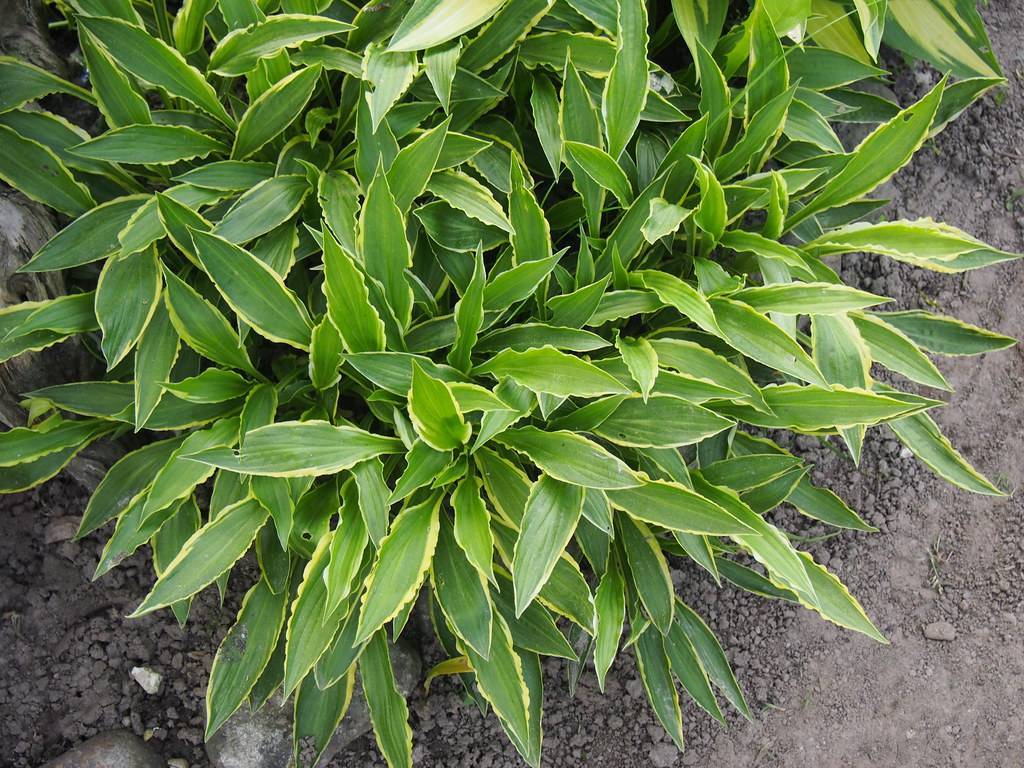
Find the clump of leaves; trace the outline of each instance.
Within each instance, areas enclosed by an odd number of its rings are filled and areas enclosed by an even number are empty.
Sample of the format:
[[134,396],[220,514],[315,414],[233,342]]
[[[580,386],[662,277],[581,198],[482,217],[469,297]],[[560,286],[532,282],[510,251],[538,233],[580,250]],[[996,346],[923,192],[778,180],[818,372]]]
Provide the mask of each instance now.
[[[491,708],[527,762],[540,764],[543,655],[593,663],[601,686],[620,646],[634,653],[655,713],[680,748],[683,740],[676,680],[713,718],[723,719],[716,694],[750,716],[721,648],[697,610],[675,596],[666,558],[688,558],[712,580],[806,606],[834,623],[884,640],[847,589],[768,518],[782,502],[836,529],[872,530],[835,495],[808,480],[808,465],[763,435],[771,429],[840,437],[856,461],[868,428],[884,424],[935,473],[974,493],[1000,493],[955,451],[928,414],[941,400],[888,387],[872,378],[873,363],[940,392],[950,388],[927,354],[970,355],[1006,347],[1013,340],[927,311],[879,311],[886,299],[844,284],[829,263],[836,254],[878,253],[918,267],[952,274],[1016,257],[934,220],[862,222],[885,202],[869,196],[933,134],[1000,78],[971,3],[913,3],[935,14],[917,41],[904,23],[909,1],[806,4],[758,1],[727,30],[725,2],[426,0],[377,4],[187,0],[172,18],[161,3],[71,0],[69,16],[88,66],[88,89],[9,58],[0,59],[0,177],[70,221],[22,270],[66,270],[75,291],[51,301],[20,304],[0,311],[3,360],[80,336],[106,363],[105,377],[27,392],[28,424],[0,435],[0,487],[11,492],[48,480],[90,442],[135,431],[154,438],[113,465],[86,508],[79,536],[115,522],[96,576],[149,542],[158,579],[135,615],[169,607],[184,622],[194,594],[215,583],[223,592],[234,564],[254,549],[260,572],[214,662],[208,692],[208,735],[246,701],[258,708],[277,690],[294,697],[296,741],[325,747],[360,676],[380,749],[392,767],[412,763],[407,708],[394,680],[385,633],[400,634],[421,591],[448,659],[430,674],[455,674],[482,708]],[[884,39],[955,72],[906,109],[856,85],[885,74],[871,62]],[[96,105],[106,127],[93,134],[29,103],[57,91]],[[854,151],[845,151],[832,126],[840,121],[878,125]]]

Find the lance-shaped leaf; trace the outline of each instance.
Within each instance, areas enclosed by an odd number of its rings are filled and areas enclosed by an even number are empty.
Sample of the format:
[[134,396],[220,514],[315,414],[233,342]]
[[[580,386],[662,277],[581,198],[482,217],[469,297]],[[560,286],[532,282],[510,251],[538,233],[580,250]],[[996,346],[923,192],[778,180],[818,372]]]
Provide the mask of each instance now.
[[751,532],[751,528],[715,502],[678,483],[649,480],[634,488],[607,491],[607,496],[612,505],[627,512],[634,518],[672,530],[704,535],[725,535]]
[[341,247],[329,231],[325,231],[323,241],[324,283],[323,290],[327,300],[328,314],[341,336],[346,350],[351,353],[381,351],[385,349],[385,330],[384,325],[370,299],[364,276],[350,256]]
[[0,139],[4,146],[4,152],[0,154],[0,178],[30,198],[70,216],[78,216],[87,212],[96,205],[87,187],[76,180],[60,158],[48,147],[26,138],[7,125],[0,125]]
[[581,514],[583,502],[583,488],[554,479],[544,474],[532,487],[526,506],[515,547],[512,565],[516,616],[520,617],[550,577],[557,561],[573,535]]
[[485,577],[468,559],[465,553],[457,544],[452,524],[446,515],[441,515],[439,539],[431,568],[431,581],[438,604],[457,636],[483,658],[489,658],[492,632],[492,608]]
[[499,379],[508,376],[529,389],[561,397],[593,397],[602,395],[624,393],[628,391],[616,379],[593,364],[582,359],[562,352],[549,345],[521,352],[507,349],[473,369],[474,374],[489,374]]
[[366,92],[366,99],[369,106],[372,127],[375,132],[385,116],[410,86],[415,78],[418,70],[418,60],[414,53],[391,51],[380,44],[374,43],[369,46],[364,54],[362,70],[362,81],[374,88]]
[[636,477],[626,464],[596,443],[574,432],[565,431],[545,432],[533,426],[506,430],[494,439],[510,448],[524,454],[549,476],[563,482],[588,488],[605,489],[631,488],[641,484],[641,480]]
[[210,584],[230,568],[249,548],[267,516],[266,510],[254,500],[249,499],[239,503],[224,512],[214,521],[203,526],[188,540],[157,581],[152,590],[133,613],[134,617],[141,616],[189,597]]
[[523,675],[521,660],[512,645],[512,637],[505,621],[499,614],[494,617],[490,658],[485,659],[469,647],[465,647],[466,655],[477,676],[477,684],[485,698],[494,708],[504,728],[523,743],[529,739],[529,720],[530,693]]
[[669,660],[666,654],[662,634],[650,626],[640,636],[635,645],[638,669],[651,706],[662,725],[678,748],[682,750],[684,740],[678,695],[671,673]]
[[618,0],[617,5],[617,27],[615,60],[606,83],[602,103],[602,110],[610,157],[615,159],[619,157],[637,128],[648,95],[647,26],[647,10],[645,0]]
[[656,394],[646,402],[636,396],[623,399],[615,409],[592,430],[600,436],[616,444],[637,447],[678,447],[694,443],[730,427],[731,422],[700,406],[677,397]]
[[369,638],[381,627],[396,616],[407,603],[415,598],[433,556],[439,533],[439,511],[441,495],[436,494],[417,505],[407,507],[396,516],[389,533],[381,543],[374,566],[367,580],[361,603],[362,607],[356,641],[360,642]]
[[209,70],[227,76],[245,75],[255,68],[261,58],[272,56],[285,48],[295,47],[304,42],[315,40],[352,29],[351,24],[326,17],[283,13],[270,16],[266,19],[245,28],[235,29],[222,38],[210,57]]
[[269,662],[278,641],[284,622],[289,593],[283,589],[275,595],[266,581],[261,578],[249,591],[244,598],[235,623],[223,639],[214,659],[206,694],[206,738],[210,738],[243,703]]
[[532,192],[527,186],[523,170],[514,158],[511,169],[511,181],[512,189],[509,199],[509,218],[512,228],[513,260],[516,265],[550,258],[552,253],[550,228],[542,210]]
[[323,421],[279,422],[247,432],[242,446],[237,452],[218,448],[190,455],[191,460],[235,472],[276,477],[308,477],[336,473],[375,456],[403,451],[401,440],[376,435],[351,426],[335,426]]
[[683,632],[692,645],[711,681],[718,687],[733,706],[747,719],[751,719],[751,714],[726,657],[716,637],[700,616],[681,600],[677,600],[674,617],[675,623]]
[[456,325],[456,339],[447,357],[448,362],[454,367],[465,372],[472,368],[471,355],[478,338],[478,333],[484,321],[484,288],[486,281],[486,274],[481,250],[478,249],[474,262],[474,270],[466,289],[456,304],[453,315]]
[[280,80],[260,95],[249,107],[239,121],[231,156],[235,159],[245,159],[283,131],[303,113],[322,71],[317,65],[297,71]]
[[255,370],[244,347],[224,316],[191,287],[164,267],[163,274],[166,289],[163,295],[173,326],[182,340],[198,353],[217,363],[241,369],[254,374]]
[[156,165],[167,165],[227,150],[226,145],[186,126],[156,125],[130,125],[109,131],[97,137],[71,147],[70,151],[83,157],[111,162]]
[[215,234],[233,243],[243,244],[273,230],[293,217],[301,206],[310,190],[309,183],[305,177],[297,174],[285,174],[266,179],[246,191],[224,215],[214,230]]
[[494,544],[490,526],[490,515],[480,495],[479,482],[475,474],[471,471],[460,481],[451,497],[451,503],[454,510],[454,535],[457,543],[465,553],[467,558],[488,581],[494,582],[493,562]]
[[658,270],[642,270],[636,273],[641,285],[653,291],[661,301],[688,317],[704,330],[715,335],[722,335],[711,306],[701,293],[687,282],[673,275]]
[[573,141],[566,141],[563,146],[578,166],[595,182],[612,193],[623,208],[627,208],[633,200],[633,191],[628,178],[613,157],[599,148]]
[[286,697],[293,692],[327,650],[336,633],[337,616],[326,611],[328,588],[325,578],[325,572],[331,557],[332,533],[328,532],[320,538],[310,560],[306,565],[291,608],[286,633],[286,645],[283,684],[283,692]]
[[470,425],[466,423],[451,392],[445,382],[431,377],[414,361],[412,371],[412,381],[408,396],[410,417],[417,432],[426,443],[438,451],[455,450],[467,442],[472,432]]
[[30,63],[11,56],[1,56],[0,61],[0,112],[5,112],[17,108],[30,101],[34,101],[53,93],[64,93],[75,96],[91,104],[95,104],[95,99],[90,91],[72,83]]
[[[399,151],[387,172],[388,183],[394,196],[396,204],[402,211],[407,211],[411,204],[431,184],[443,184],[442,177],[448,179],[450,174],[442,174],[432,177],[448,137],[450,119],[422,134],[414,141]],[[431,190],[443,198],[448,199],[433,189]]]
[[602,577],[595,596],[596,628],[594,662],[600,689],[604,692],[604,683],[606,675],[617,652],[625,618],[625,583],[617,562],[612,562]]
[[359,220],[359,246],[366,272],[382,285],[384,297],[401,326],[407,326],[411,317],[413,295],[404,271],[412,266],[412,257],[405,231],[405,221],[401,210],[395,202],[382,168],[378,167],[377,172],[369,186]]
[[101,345],[109,369],[113,368],[134,346],[142,334],[154,313],[161,289],[161,277],[155,247],[131,254],[110,259],[102,271],[97,285],[96,298],[96,316],[103,334]]
[[505,4],[505,0],[416,0],[405,14],[389,45],[389,51],[415,51],[432,48],[455,38],[483,23]]
[[158,38],[151,35],[143,28],[120,19],[111,18],[79,17],[78,22],[92,35],[97,38],[120,66],[143,81],[161,87],[172,95],[186,100],[199,107],[229,127],[234,127],[234,122],[218,99],[216,93],[200,72],[190,65],[179,52]]
[[953,356],[964,355],[974,355],[1006,348],[1015,344],[1015,339],[969,324],[952,317],[936,314],[921,310],[910,310],[897,312],[871,313],[871,317],[897,329],[922,348],[933,353]]
[[629,516],[617,517],[618,529],[634,585],[646,612],[662,635],[667,632],[673,617],[674,590],[666,561],[658,541],[646,524]]
[[389,654],[385,631],[381,630],[375,633],[359,657],[359,673],[368,707],[376,741],[390,768],[412,768],[412,731],[408,723],[408,708],[405,698],[397,688]]
[[192,230],[197,256],[223,297],[237,314],[262,335],[271,340],[289,344],[302,350],[308,350],[312,325],[308,312],[275,271],[244,249],[215,234]]

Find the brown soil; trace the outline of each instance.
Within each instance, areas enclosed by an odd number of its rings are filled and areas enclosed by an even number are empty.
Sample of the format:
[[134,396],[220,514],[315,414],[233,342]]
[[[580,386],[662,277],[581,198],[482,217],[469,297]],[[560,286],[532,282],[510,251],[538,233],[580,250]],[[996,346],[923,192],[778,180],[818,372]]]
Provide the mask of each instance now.
[[[846,533],[811,546],[811,552],[844,580],[892,643],[885,647],[827,624],[808,613],[714,585],[686,566],[672,575],[717,631],[758,716],[753,725],[734,718],[724,731],[688,701],[683,706],[688,748],[680,757],[654,722],[631,661],[624,656],[611,671],[606,695],[598,693],[592,671],[584,674],[574,699],[566,693],[564,668],[553,662],[546,668],[545,766],[869,766],[873,768],[1016,767],[1024,764],[1024,731],[1019,720],[1024,698],[1024,598],[1019,588],[1024,569],[1021,492],[996,500],[955,491],[903,453],[890,432],[872,430],[860,468],[815,440],[798,439],[792,447],[816,463],[815,479],[838,492],[882,530],[876,534]],[[201,746],[203,690],[216,642],[234,618],[236,604],[220,607],[210,590],[199,598],[188,626],[182,630],[168,617],[123,620],[153,579],[147,558],[139,554],[96,583],[88,581],[101,549],[101,537],[51,543],[84,508],[85,496],[69,481],[59,479],[33,492],[0,500],[0,764],[23,768],[39,764],[95,733],[123,726],[147,735],[165,757],[185,757],[194,767],[208,764]],[[1024,110],[1024,8],[1015,0],[992,0],[983,12],[1011,87],[1002,99],[986,98],[943,133],[893,183],[890,216],[931,216],[955,224],[1001,248],[1024,252]],[[1019,394],[1024,383],[1024,348],[938,362],[957,392],[937,418],[956,446],[1002,487],[1013,492],[1024,483],[1024,411]],[[896,298],[901,308],[927,307],[1024,339],[1024,262],[952,277],[907,269],[890,261],[854,255],[841,264],[847,282]],[[464,702],[452,683],[440,680],[427,698],[420,690],[411,703],[417,766],[492,768],[521,765],[495,722]],[[900,73],[894,88],[904,103],[922,94],[935,77],[918,67]],[[366,739],[332,762],[330,767],[384,765]],[[148,666],[165,675],[161,692],[150,697],[128,675],[135,665]],[[951,623],[956,637],[948,641],[926,639],[922,627],[938,621]],[[827,532],[780,512],[780,520],[800,534],[814,536]]]

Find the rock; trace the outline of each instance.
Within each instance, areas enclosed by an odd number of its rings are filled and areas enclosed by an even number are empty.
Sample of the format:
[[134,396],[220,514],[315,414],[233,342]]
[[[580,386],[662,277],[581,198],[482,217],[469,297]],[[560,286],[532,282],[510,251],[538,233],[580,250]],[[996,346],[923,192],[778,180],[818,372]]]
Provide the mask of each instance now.
[[170,758],[167,762],[167,768],[190,768],[189,762],[183,758]]
[[96,736],[61,756],[45,764],[42,768],[163,768],[164,763],[145,743],[142,739],[127,731],[114,731]]
[[673,743],[662,742],[654,745],[650,748],[649,757],[652,765],[656,768],[669,768],[676,765],[681,753]]
[[153,695],[159,691],[162,681],[162,675],[146,667],[133,667],[130,672],[131,677],[149,694]]
[[[207,755],[213,768],[280,768],[289,764],[292,752],[292,721],[293,709],[290,704],[281,707],[280,697],[275,696],[261,709],[253,715],[244,704],[206,744]],[[371,727],[368,709],[360,687],[357,684],[349,709],[324,752],[321,764],[325,764],[351,742],[368,732]],[[420,681],[421,663],[419,653],[401,640],[398,645],[391,646],[391,661],[398,686],[403,695],[408,695]]]
[[947,642],[955,640],[956,636],[956,631],[954,626],[950,623],[946,621],[938,621],[926,625],[923,629],[924,636],[928,639],[938,641],[943,641]]
[[71,540],[77,531],[80,518],[72,516],[63,516],[54,519],[49,522],[44,530],[43,536],[44,542],[49,545],[65,541]]

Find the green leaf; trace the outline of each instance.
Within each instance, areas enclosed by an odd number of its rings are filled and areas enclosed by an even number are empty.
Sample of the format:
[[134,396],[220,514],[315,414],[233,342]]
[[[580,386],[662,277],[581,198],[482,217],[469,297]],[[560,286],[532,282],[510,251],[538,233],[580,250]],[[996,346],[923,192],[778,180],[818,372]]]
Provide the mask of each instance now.
[[484,289],[486,277],[482,253],[479,249],[475,259],[473,274],[467,287],[457,303],[453,312],[456,325],[456,339],[447,357],[448,362],[454,367],[467,373],[472,367],[472,350],[476,345],[479,331],[484,321]]
[[265,580],[261,579],[247,592],[234,624],[224,637],[214,659],[206,694],[206,727],[205,736],[208,740],[243,703],[269,662],[284,624],[288,595],[286,590],[275,595]]
[[631,488],[641,484],[627,465],[597,444],[578,434],[567,431],[545,432],[532,426],[506,430],[495,438],[498,442],[529,457],[540,469],[553,478],[563,482],[588,488],[605,489]]
[[613,157],[599,148],[573,141],[566,141],[563,146],[577,165],[596,183],[613,194],[623,208],[628,208],[633,198],[633,190],[627,177]]
[[503,618],[499,615],[494,617],[490,657],[485,659],[468,646],[464,649],[471,666],[476,673],[476,682],[481,692],[494,709],[505,729],[519,741],[525,742],[529,739],[530,709],[530,694],[524,679],[521,660],[513,648],[511,635]]
[[88,17],[78,17],[78,23],[97,39],[123,69],[142,80],[164,89],[172,95],[182,98],[199,107],[229,127],[234,127],[234,122],[218,99],[216,93],[200,72],[190,65],[179,52],[143,29],[120,19]]
[[454,40],[433,47],[423,53],[423,62],[426,75],[444,111],[448,114],[452,85],[462,49],[460,40]]
[[443,181],[438,182],[442,175],[432,176],[437,167],[448,136],[450,121],[446,120],[439,125],[423,133],[414,141],[399,151],[387,172],[387,179],[396,203],[402,211],[407,211],[414,200],[428,188],[435,194],[447,200],[448,198],[438,192],[434,185],[443,186]]
[[647,614],[661,633],[666,633],[672,620],[674,592],[666,561],[654,533],[642,522],[628,516],[619,516],[617,520],[623,548],[634,585]]
[[28,102],[37,100],[51,93],[64,93],[75,96],[91,104],[95,104],[95,99],[89,91],[28,62],[9,56],[0,56],[0,113],[17,108]]
[[298,211],[310,189],[305,177],[298,175],[281,175],[264,180],[245,192],[225,214],[215,228],[214,233],[232,243],[243,244],[272,230],[289,219]]
[[134,420],[136,432],[142,429],[159,403],[163,393],[162,383],[168,379],[179,352],[179,337],[172,324],[165,304],[158,301],[153,314],[145,330],[139,339],[134,362]]
[[531,105],[535,128],[544,154],[553,175],[557,178],[560,172],[562,149],[561,128],[559,122],[560,103],[558,95],[549,78],[538,72],[534,74],[531,95]]
[[913,452],[915,456],[938,475],[959,487],[972,492],[987,495],[1001,496],[1005,494],[969,464],[942,433],[933,419],[928,414],[920,413],[887,423],[900,440]]
[[649,628],[642,632],[635,645],[638,670],[651,706],[662,725],[678,748],[682,750],[684,741],[678,695],[672,677],[668,658],[665,652],[664,641],[661,633]]
[[456,535],[447,515],[441,515],[439,537],[431,568],[431,581],[438,604],[457,636],[484,659],[489,658],[492,632],[492,609],[485,576],[471,563],[456,541]]
[[582,510],[583,488],[562,482],[544,474],[532,488],[527,502],[513,556],[512,571],[515,594],[516,617],[521,616],[526,607],[530,604],[550,577],[556,562],[572,537]]
[[402,450],[401,442],[397,439],[379,436],[351,426],[335,426],[323,421],[279,422],[247,432],[242,448],[237,452],[221,449],[203,451],[189,456],[190,460],[235,472],[274,477],[306,477],[337,473],[369,458]]
[[439,451],[456,450],[467,442],[472,433],[470,425],[466,423],[451,392],[445,382],[432,378],[414,361],[412,372],[412,383],[408,394],[409,404],[409,415],[417,432],[427,444]]
[[381,122],[389,111],[402,96],[415,79],[418,69],[418,60],[414,53],[397,52],[387,49],[381,44],[373,44],[368,47],[363,59],[362,78],[363,82],[373,86],[373,90],[368,92],[366,97],[369,107],[372,127],[375,132]]
[[310,560],[307,562],[291,608],[287,626],[283,684],[283,694],[287,698],[300,684],[327,650],[337,631],[336,622],[339,617],[326,611],[328,590],[325,573],[331,557],[332,533],[326,533],[318,542]]
[[109,370],[119,363],[136,344],[154,314],[161,290],[161,277],[155,246],[132,254],[112,258],[106,263],[97,283],[96,300],[96,316],[103,335],[101,345]]
[[137,88],[100,45],[98,41],[83,28],[79,28],[79,37],[81,48],[89,74],[89,80],[99,108],[109,126],[118,127],[136,124],[147,124],[152,122],[151,110],[143,95],[139,93]]
[[840,172],[832,177],[810,202],[788,218],[785,224],[787,231],[818,212],[839,206],[864,196],[888,179],[908,161],[925,140],[940,102],[945,84],[945,78],[917,103],[903,110],[889,121],[875,129],[858,147]]
[[21,427],[14,428],[0,434],[0,467],[8,467],[30,462],[52,453],[65,450],[81,442],[90,440],[94,435],[98,435],[111,431],[112,426],[99,420],[75,421],[68,420],[44,425],[37,429]]
[[692,444],[732,426],[731,422],[704,408],[677,397],[655,395],[645,402],[640,397],[626,397],[593,431],[598,435],[616,444],[637,447],[676,447]]
[[405,221],[401,210],[397,205],[382,170],[379,166],[369,186],[359,219],[359,247],[367,273],[382,284],[384,297],[401,326],[408,326],[411,316],[413,295],[404,271],[412,266],[412,257],[405,232]]
[[432,48],[455,38],[485,22],[505,4],[505,0],[416,0],[405,14],[389,45],[389,51],[415,51]]
[[345,716],[351,702],[355,684],[355,669],[353,668],[339,681],[325,688],[321,689],[315,677],[310,675],[305,678],[296,695],[294,704],[293,755],[292,759],[295,764],[300,765],[302,751],[311,748],[313,752],[313,763],[318,762],[327,749],[340,722]]
[[266,510],[253,500],[245,500],[226,510],[214,521],[206,524],[190,538],[157,581],[152,590],[133,613],[133,617],[141,616],[189,597],[211,583],[230,568],[248,549],[267,516]]
[[406,507],[396,516],[388,535],[382,540],[374,566],[367,580],[361,603],[362,608],[356,640],[360,642],[369,638],[381,627],[396,616],[407,603],[415,598],[433,556],[439,533],[439,511],[441,495],[436,494],[417,505]]
[[700,616],[681,600],[677,599],[674,617],[675,623],[683,632],[694,648],[705,670],[713,683],[720,689],[731,704],[747,719],[751,719],[751,714],[726,657],[716,637]]
[[909,310],[900,312],[872,313],[869,317],[879,320],[901,332],[922,348],[928,351],[945,355],[974,355],[1006,348],[1015,344],[1017,340],[963,322],[955,318],[919,310]]
[[871,359],[912,380],[930,386],[948,391],[952,388],[934,364],[906,334],[881,320],[868,314],[854,313],[850,316],[868,349]]
[[388,500],[391,490],[384,481],[381,461],[375,457],[354,465],[351,470],[357,483],[359,510],[374,546],[378,548],[387,531],[389,508]]
[[614,507],[624,510],[636,519],[672,530],[704,535],[724,535],[748,533],[751,528],[724,508],[679,483],[647,480],[635,488],[607,491],[607,497]]
[[500,204],[495,198],[491,190],[469,175],[456,171],[445,171],[432,176],[427,184],[427,189],[433,194],[472,218],[485,224],[511,232],[512,226]]
[[604,692],[605,678],[617,652],[625,618],[625,584],[617,563],[612,563],[601,579],[595,597],[596,625],[594,663],[600,689]]
[[408,723],[408,709],[405,698],[398,690],[391,664],[385,630],[379,630],[368,642],[359,659],[359,673],[368,707],[376,741],[390,768],[412,768],[412,731]]
[[297,71],[280,80],[255,99],[239,121],[231,153],[232,159],[241,160],[254,153],[286,129],[304,110],[311,96],[322,71],[319,66],[311,66]]
[[517,161],[513,159],[510,176],[512,189],[509,198],[509,218],[512,230],[511,240],[513,247],[513,263],[519,265],[529,262],[543,262],[551,257],[552,252],[550,228],[542,210],[528,186],[521,167]]
[[198,157],[204,157],[212,152],[226,152],[226,145],[186,126],[155,125],[130,125],[111,130],[95,138],[71,147],[70,151],[83,157],[110,162],[155,165],[167,165]]
[[704,330],[715,335],[723,335],[712,307],[701,293],[684,280],[664,272],[653,270],[641,270],[636,274],[642,286],[652,290],[662,302],[688,317]]
[[616,340],[616,346],[632,377],[640,389],[644,402],[648,401],[649,394],[656,381],[659,371],[657,354],[648,340],[642,337],[635,339],[620,336]]
[[272,269],[240,247],[217,235],[191,230],[197,256],[219,291],[234,311],[252,327],[266,338],[308,351],[312,324],[305,307]]
[[621,155],[636,129],[646,102],[648,90],[647,29],[648,24],[646,3],[642,0],[618,0],[617,9],[616,53],[614,62],[606,82],[602,103],[602,110],[610,157],[616,159]]
[[451,497],[451,503],[454,510],[454,534],[456,541],[470,562],[487,581],[494,582],[493,561],[494,542],[489,523],[490,515],[480,495],[477,477],[472,473],[468,473],[459,483]]
[[473,369],[473,374],[489,374],[497,378],[509,376],[522,385],[536,392],[543,392],[557,396],[566,397],[572,396],[587,397],[621,393],[626,391],[618,381],[592,364],[580,358],[560,352],[550,345],[521,352],[508,349]]
[[6,150],[0,154],[0,179],[32,199],[62,213],[75,217],[85,213],[96,206],[87,187],[76,181],[65,165],[52,150],[37,142],[24,138],[7,125],[0,125],[0,140]]
[[287,48],[293,48],[304,42],[321,39],[326,36],[340,33],[353,29],[351,24],[325,17],[300,14],[283,13],[275,14],[245,28],[235,29],[222,38],[210,56],[209,70],[218,74],[230,77],[244,75],[253,70],[262,58],[270,57]]
[[761,363],[807,382],[828,387],[811,359],[799,344],[771,320],[745,304],[723,298],[715,298],[710,301],[717,322],[729,344],[744,354]]
[[198,353],[219,364],[240,369],[255,374],[255,370],[243,345],[223,315],[186,283],[165,268],[163,274],[166,290],[163,294],[172,324],[182,340]]
[[346,351],[353,353],[372,351],[381,351],[385,349],[385,327],[371,301],[363,273],[359,270],[354,261],[341,247],[330,232],[325,231],[323,241],[324,280],[322,289],[327,299],[328,315],[341,336]]
[[743,289],[732,294],[731,298],[749,305],[759,312],[774,312],[787,315],[807,314],[812,315],[836,315],[886,302],[887,298],[839,284],[821,283],[788,283],[759,286]]
[[491,274],[484,290],[484,309],[490,311],[504,310],[513,304],[530,296],[534,291],[548,276],[557,264],[562,254],[560,253],[541,259],[523,262],[499,274]]
[[975,4],[969,0],[950,0],[922,5],[906,0],[888,0],[888,18],[892,22],[885,27],[885,40],[899,49],[906,51],[912,56],[928,61],[941,71],[950,71],[958,78],[975,76],[1001,76],[1000,68],[985,30],[985,25]]

